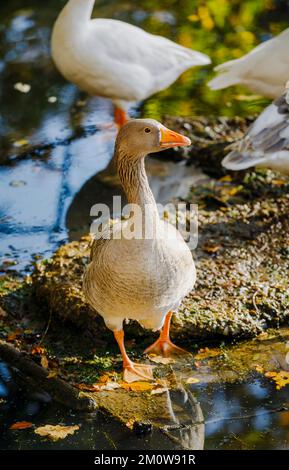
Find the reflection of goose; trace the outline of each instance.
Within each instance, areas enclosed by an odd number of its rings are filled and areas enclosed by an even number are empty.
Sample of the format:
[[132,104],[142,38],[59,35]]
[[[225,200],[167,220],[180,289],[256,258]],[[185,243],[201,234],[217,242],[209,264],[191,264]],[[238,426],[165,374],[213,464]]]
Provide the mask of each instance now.
[[247,54],[239,59],[228,61],[214,68],[220,74],[209,82],[209,86],[215,90],[222,89],[232,85],[243,84],[252,91],[271,98],[276,98],[281,95],[286,82],[289,76],[289,58],[288,54],[289,28],[274,38],[259,45]]
[[92,244],[91,259],[84,277],[84,291],[87,299],[94,309],[102,315],[108,328],[112,330],[122,354],[125,380],[130,381],[142,379],[152,379],[151,367],[144,365],[134,364],[127,356],[124,344],[123,323],[125,318],[134,319],[147,328],[158,330],[163,327],[159,339],[148,350],[152,352],[160,351],[165,355],[180,349],[172,344],[169,337],[169,329],[172,313],[194,285],[196,276],[194,264],[191,253],[180,234],[171,224],[160,219],[155,200],[148,184],[144,163],[144,158],[148,153],[157,152],[165,148],[190,145],[189,139],[166,128],[156,121],[148,119],[131,121],[122,127],[117,137],[115,149],[115,159],[119,176],[129,203],[139,208],[140,216],[133,221],[136,235],[131,237],[131,220],[113,223],[113,237],[106,232]]
[[184,71],[195,65],[205,65],[210,63],[209,57],[203,54],[179,45],[165,38],[149,34],[139,28],[121,21],[109,19],[91,19],[92,12],[95,0],[69,0],[59,16],[55,24],[52,37],[52,53],[54,61],[63,76],[90,94],[110,98],[116,106],[115,117],[116,122],[121,125],[125,122],[126,118],[125,112],[129,102],[141,101],[172,84],[179,76]]
[[242,170],[254,166],[258,166],[270,168],[289,175],[289,95],[288,90],[264,110],[252,125],[243,139],[235,144],[233,150],[223,159],[222,164],[225,168],[232,170]]
[[[125,195],[121,187],[113,162],[111,162],[109,166],[89,179],[75,196],[68,210],[66,217],[66,226],[69,232],[69,236],[70,240],[78,239],[89,231],[89,227],[92,221],[90,215],[90,210],[93,205],[99,203],[103,203],[107,205],[112,213],[112,206],[113,196],[117,195],[121,195],[122,206],[127,203]],[[146,169],[150,186],[155,198],[157,202],[164,205],[169,203],[175,198],[186,198],[191,187],[206,178],[201,171],[191,166],[187,166],[184,161],[175,163],[164,159],[148,157],[146,163]]]

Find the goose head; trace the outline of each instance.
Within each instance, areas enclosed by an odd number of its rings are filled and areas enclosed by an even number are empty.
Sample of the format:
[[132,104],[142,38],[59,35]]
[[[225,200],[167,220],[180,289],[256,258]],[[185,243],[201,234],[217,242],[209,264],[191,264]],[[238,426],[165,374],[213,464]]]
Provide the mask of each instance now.
[[192,143],[189,138],[167,128],[157,121],[152,119],[135,119],[128,122],[120,129],[116,141],[116,150],[120,153],[141,158],[142,157],[150,153],[158,152],[169,148],[181,146],[188,146]]

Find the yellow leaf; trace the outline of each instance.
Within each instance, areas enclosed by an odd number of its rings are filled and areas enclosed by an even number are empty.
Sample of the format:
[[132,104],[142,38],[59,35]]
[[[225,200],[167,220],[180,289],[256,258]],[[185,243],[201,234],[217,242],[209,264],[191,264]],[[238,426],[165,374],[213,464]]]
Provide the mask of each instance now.
[[58,374],[58,372],[54,370],[55,371],[50,371],[48,375],[47,376],[48,379],[56,377]]
[[79,426],[77,425],[72,426],[52,425],[47,425],[40,427],[36,428],[34,432],[42,437],[47,437],[52,440],[55,441],[66,438],[68,435],[72,435],[76,432],[75,431],[79,430]]
[[200,380],[196,378],[192,377],[191,377],[187,379],[186,382],[188,384],[195,384],[200,382]]
[[260,373],[263,373],[264,371],[263,367],[259,365],[256,365],[255,368],[256,371]]
[[38,354],[43,355],[45,352],[45,348],[38,346],[37,346],[33,348],[31,352],[32,355]]
[[49,365],[47,357],[44,354],[41,358],[41,366],[46,369],[48,369]]
[[16,141],[13,143],[13,146],[18,148],[29,144],[29,141],[25,139],[21,139]]
[[230,175],[226,175],[222,177],[219,179],[219,182],[231,182],[232,180],[232,176]]
[[159,364],[163,364],[167,365],[168,364],[175,363],[175,360],[172,358],[166,358],[162,356],[154,355],[149,355],[149,359],[154,362]]
[[289,371],[286,371],[282,370],[278,372],[272,371],[270,371],[265,374],[266,377],[270,378],[275,381],[276,389],[279,390],[287,385],[289,385]]
[[201,360],[214,357],[219,355],[221,354],[220,350],[216,349],[210,349],[207,347],[199,350],[198,353],[195,357],[195,359],[200,360]]
[[130,383],[122,382],[120,384],[122,388],[133,391],[140,391],[140,392],[152,390],[154,387],[155,386],[150,383],[146,382],[141,382],[134,382]]

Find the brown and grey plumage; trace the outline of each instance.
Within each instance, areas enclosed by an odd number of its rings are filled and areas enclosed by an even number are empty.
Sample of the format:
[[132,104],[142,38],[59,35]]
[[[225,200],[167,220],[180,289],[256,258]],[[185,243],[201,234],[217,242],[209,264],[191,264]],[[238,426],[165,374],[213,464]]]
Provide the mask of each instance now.
[[265,109],[251,126],[243,139],[229,147],[233,150],[223,159],[222,164],[225,168],[232,170],[240,170],[255,166],[267,167],[289,175],[289,96],[287,91],[267,107]]
[[[87,299],[96,311],[102,315],[107,327],[112,330],[121,350],[125,373],[124,378],[129,381],[153,378],[149,366],[133,364],[126,355],[123,340],[123,322],[125,318],[137,320],[143,327],[158,330],[163,327],[160,338],[149,350],[167,353],[179,349],[169,341],[169,327],[172,311],[176,310],[184,297],[192,288],[195,282],[195,268],[191,253],[179,232],[169,223],[160,218],[155,200],[148,183],[144,162],[145,156],[149,153],[156,152],[165,148],[191,144],[189,139],[166,128],[156,121],[149,119],[130,120],[118,133],[115,148],[115,156],[118,173],[129,203],[136,205],[140,216],[135,223],[135,235],[131,238],[129,234],[131,221],[118,221],[111,228],[107,227],[101,238],[94,241],[91,253],[91,261],[84,276],[84,291]],[[113,229],[114,236],[110,238],[107,234]]]

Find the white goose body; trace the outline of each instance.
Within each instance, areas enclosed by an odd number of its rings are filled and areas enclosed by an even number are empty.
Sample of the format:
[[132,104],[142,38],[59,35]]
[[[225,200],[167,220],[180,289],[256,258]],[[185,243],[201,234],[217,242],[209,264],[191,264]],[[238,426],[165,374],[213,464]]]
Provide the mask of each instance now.
[[243,84],[251,91],[273,99],[279,97],[282,93],[289,76],[289,57],[288,53],[289,37],[289,27],[280,34],[272,39],[260,44],[247,54],[238,59],[229,61],[215,67],[215,69],[219,74],[208,83],[211,89],[217,90],[238,84]]
[[[101,238],[94,241],[91,253],[91,261],[84,276],[84,291],[89,302],[97,312],[102,315],[108,328],[114,331],[121,329],[124,319],[134,319],[146,328],[157,330],[161,328],[166,314],[177,309],[183,299],[193,287],[196,277],[194,262],[190,251],[183,238],[173,225],[160,219],[154,197],[149,187],[144,164],[144,154],[140,157],[131,157],[121,150],[121,135],[126,135],[126,129],[120,131],[116,149],[116,159],[120,179],[130,204],[137,204],[140,210],[140,226],[135,228],[136,237],[128,240],[126,235],[131,225],[129,221],[119,222],[112,225],[114,236],[110,238],[106,235],[112,230],[108,228]],[[129,130],[133,125],[142,126],[147,123],[155,127],[160,124],[155,121],[147,119],[131,121],[125,127]],[[147,238],[142,237],[146,229]]]
[[54,26],[51,43],[53,59],[59,70],[66,79],[74,83],[90,94],[97,95],[109,98],[118,106],[125,109],[129,102],[140,101],[172,84],[182,72],[195,65],[203,65],[211,63],[209,57],[204,54],[188,49],[162,37],[150,34],[137,27],[121,21],[109,19],[91,19],[92,12],[95,0],[69,0],[59,16]]

